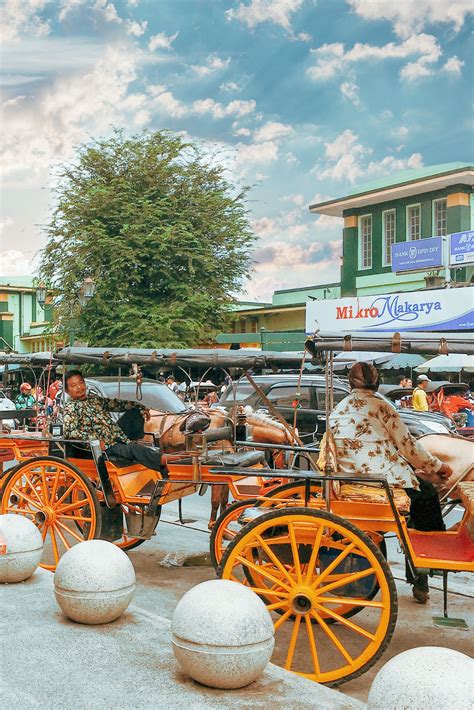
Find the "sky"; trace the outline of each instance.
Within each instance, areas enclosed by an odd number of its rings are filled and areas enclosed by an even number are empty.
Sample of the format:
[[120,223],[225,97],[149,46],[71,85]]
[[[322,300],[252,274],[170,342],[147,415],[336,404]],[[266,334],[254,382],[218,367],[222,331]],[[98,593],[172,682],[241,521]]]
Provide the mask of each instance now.
[[223,164],[231,181],[251,185],[248,206],[257,241],[252,255],[254,270],[239,298],[270,302],[273,291],[338,281],[341,255],[342,219],[310,215],[309,204],[345,195],[357,185],[401,169],[472,159],[472,0],[156,0],[1,0],[1,151],[0,276],[33,274],[45,241],[42,226],[48,222],[57,165],[74,159],[76,145],[110,134],[114,125],[133,135],[143,130],[172,129],[198,141]]

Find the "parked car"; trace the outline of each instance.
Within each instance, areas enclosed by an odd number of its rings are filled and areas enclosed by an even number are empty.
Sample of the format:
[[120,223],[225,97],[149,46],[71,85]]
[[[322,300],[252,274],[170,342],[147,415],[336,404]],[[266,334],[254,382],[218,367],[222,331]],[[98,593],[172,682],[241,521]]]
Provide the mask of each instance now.
[[166,385],[155,380],[144,378],[138,392],[135,378],[121,378],[104,376],[95,378],[86,378],[88,392],[110,399],[115,398],[138,402],[148,408],[153,410],[174,413],[187,412],[188,406]]
[[[298,374],[278,374],[256,376],[252,378],[268,399],[287,422],[293,425],[296,409],[296,426],[303,441],[308,442],[321,438],[326,428],[326,388],[325,377],[321,375],[303,375],[301,379],[300,398],[296,399]],[[430,433],[455,433],[455,428],[449,418],[440,414],[415,412],[401,407],[397,407],[402,419],[412,434],[417,437]],[[267,405],[245,377],[228,386],[221,396],[216,406],[229,410],[235,405],[249,406],[254,410],[268,410]],[[350,387],[343,381],[335,378],[333,402],[335,406],[350,393]],[[395,406],[393,401],[387,400],[391,406]]]

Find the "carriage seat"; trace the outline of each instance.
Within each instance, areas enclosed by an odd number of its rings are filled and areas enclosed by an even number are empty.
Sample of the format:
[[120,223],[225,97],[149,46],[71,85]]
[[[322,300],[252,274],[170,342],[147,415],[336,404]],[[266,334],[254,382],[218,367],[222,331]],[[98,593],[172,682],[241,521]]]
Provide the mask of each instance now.
[[[383,504],[389,504],[385,490],[376,484],[352,483],[342,483],[340,487],[338,498],[342,500],[348,500],[356,502]],[[402,488],[392,487],[392,492],[395,505],[398,511],[403,514],[409,513],[410,507],[410,500],[407,494]]]
[[209,451],[207,457],[203,458],[201,462],[205,465],[210,465],[244,467],[248,467],[265,463],[264,451],[240,451],[228,453],[216,452]]

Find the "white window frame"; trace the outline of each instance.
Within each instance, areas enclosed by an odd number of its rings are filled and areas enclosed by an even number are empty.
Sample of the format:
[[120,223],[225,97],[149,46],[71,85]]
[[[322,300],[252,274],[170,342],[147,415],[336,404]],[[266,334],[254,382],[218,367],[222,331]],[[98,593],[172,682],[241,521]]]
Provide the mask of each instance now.
[[[408,241],[417,240],[422,238],[421,233],[421,203],[417,203],[415,204],[407,205],[406,210],[406,240]],[[418,208],[419,212],[419,236],[414,239],[411,235],[410,228],[410,209],[414,208]]]
[[[372,268],[373,260],[373,215],[370,213],[362,215],[360,215],[358,222],[359,259],[359,270],[368,270]],[[370,218],[370,265],[364,265],[364,246],[362,236],[362,221],[367,218]]]
[[[436,200],[433,200],[432,207],[432,214],[433,232],[433,236],[437,237],[438,236],[446,236],[447,232],[447,198],[440,198]],[[436,205],[442,202],[446,203],[446,225],[444,234],[439,234],[436,221]]]
[[393,240],[390,246],[396,243],[396,209],[392,209],[388,210],[382,211],[382,249],[383,253],[382,260],[382,265],[386,267],[387,266],[391,266],[391,254],[389,260],[388,255],[386,233],[385,216],[389,214],[393,214],[394,218],[393,225]]

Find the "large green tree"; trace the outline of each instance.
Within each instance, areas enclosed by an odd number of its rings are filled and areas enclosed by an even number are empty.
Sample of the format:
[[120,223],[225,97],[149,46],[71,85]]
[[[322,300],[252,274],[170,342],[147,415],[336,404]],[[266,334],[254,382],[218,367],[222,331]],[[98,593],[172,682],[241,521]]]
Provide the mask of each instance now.
[[[77,334],[91,345],[131,345],[147,347],[162,346],[182,347],[205,342],[226,325],[233,297],[250,271],[249,251],[254,241],[245,204],[246,189],[238,191],[226,178],[223,167],[205,155],[200,147],[169,131],[147,132],[129,139],[119,130],[112,137],[79,147],[76,160],[61,169],[54,197],[55,208],[46,229],[48,241],[43,251],[40,272],[41,278],[64,295],[56,301],[54,328],[67,332],[74,320]],[[77,306],[78,289],[87,276],[94,280],[97,291],[84,309]]]

